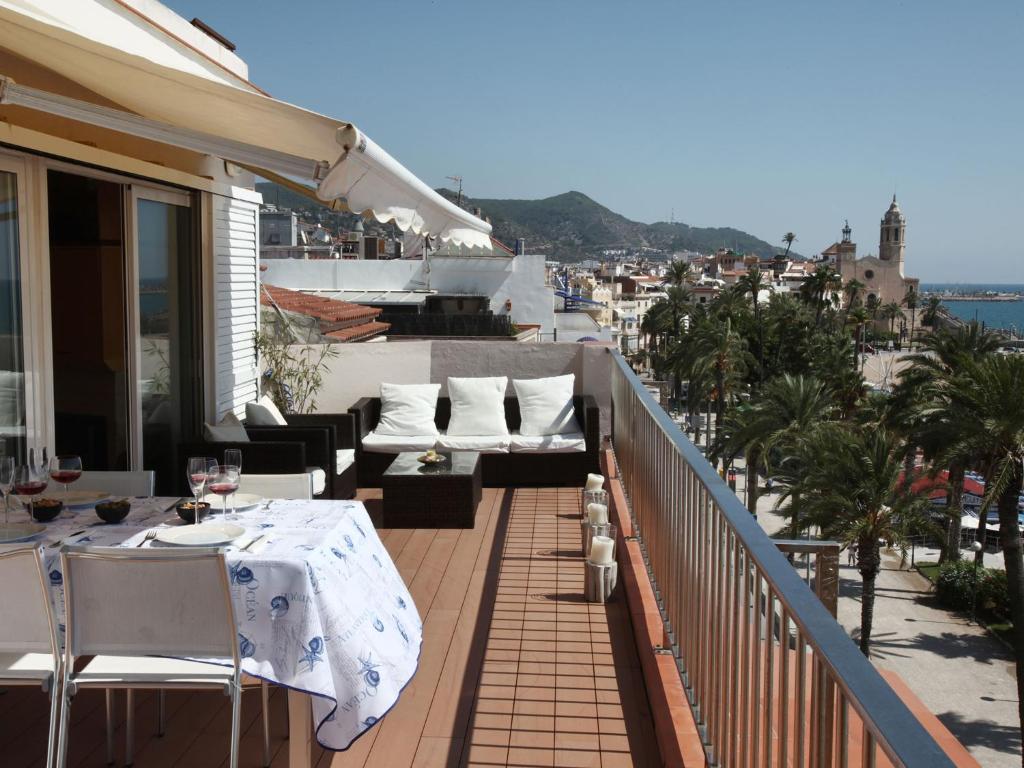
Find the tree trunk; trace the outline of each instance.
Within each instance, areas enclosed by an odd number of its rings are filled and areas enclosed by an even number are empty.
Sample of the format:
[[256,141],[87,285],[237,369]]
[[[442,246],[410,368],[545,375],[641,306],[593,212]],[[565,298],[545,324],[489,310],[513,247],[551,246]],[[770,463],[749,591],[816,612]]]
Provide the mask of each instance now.
[[757,511],[758,491],[759,493],[758,484],[757,459],[756,454],[748,452],[746,458],[746,479],[747,507],[749,512],[756,517]]
[[960,557],[960,543],[963,493],[964,481],[964,468],[957,462],[952,462],[948,469],[950,488],[947,498],[947,513],[949,517],[945,546],[940,554],[940,563],[948,561],[958,561]]
[[871,537],[861,536],[858,542],[858,566],[862,579],[862,597],[860,639],[859,646],[861,651],[866,657],[870,657],[870,645],[872,628],[876,578],[880,570],[880,554],[878,542]]
[[[800,537],[800,495],[797,493],[793,493],[790,500],[791,510],[791,533],[790,538],[797,539]],[[792,560],[792,556],[789,558]]]
[[1022,559],[1021,537],[1019,532],[1017,505],[1022,486],[1022,476],[1020,464],[1014,461],[1013,476],[998,500],[998,506],[1000,525],[1000,541],[1003,552],[1008,588],[1011,618],[1013,625],[1013,642],[1016,658],[1016,674],[1018,697],[1018,712],[1022,734],[1024,734],[1024,563]]

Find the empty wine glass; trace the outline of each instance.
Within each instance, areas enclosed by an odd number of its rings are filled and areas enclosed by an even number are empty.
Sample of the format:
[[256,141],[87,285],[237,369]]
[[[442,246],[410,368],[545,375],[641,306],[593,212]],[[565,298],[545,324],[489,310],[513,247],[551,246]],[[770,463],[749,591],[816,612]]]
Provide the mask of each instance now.
[[208,469],[211,459],[204,457],[189,457],[188,462],[187,473],[189,484],[195,499],[195,511],[194,524],[200,523],[200,511],[199,506],[201,497],[208,480]]
[[208,485],[210,492],[222,497],[222,515],[225,520],[227,517],[227,497],[237,491],[239,483],[239,472],[237,467],[232,465],[218,465]]
[[10,494],[14,486],[15,474],[15,460],[13,456],[0,456],[0,491],[4,498],[4,530],[6,531],[9,525],[9,514]]
[[64,455],[60,456],[54,456],[50,463],[50,478],[57,482],[63,484],[64,488],[65,500],[66,502],[69,492],[68,486],[79,479],[82,473],[82,465],[81,458],[76,455]]

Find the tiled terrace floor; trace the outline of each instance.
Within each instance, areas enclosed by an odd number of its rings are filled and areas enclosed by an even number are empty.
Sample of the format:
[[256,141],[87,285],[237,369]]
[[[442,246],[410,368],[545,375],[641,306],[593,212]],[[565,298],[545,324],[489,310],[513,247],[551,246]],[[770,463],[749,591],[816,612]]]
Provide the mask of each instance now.
[[[582,561],[579,554],[579,492],[573,489],[485,490],[474,530],[383,530],[379,532],[407,584],[426,623],[419,671],[392,712],[343,754],[314,750],[313,761],[318,768],[396,768],[438,766],[660,766],[660,762],[627,610],[619,590],[616,600],[602,607],[582,602]],[[135,765],[141,768],[176,766],[202,768],[226,765],[229,718],[227,700],[216,694],[180,694],[168,693],[168,729],[163,738],[154,735],[155,705],[153,696],[138,696]],[[14,688],[0,695],[0,766],[42,766],[47,710],[41,692]],[[105,765],[102,693],[86,692],[76,698],[69,765],[89,768]],[[260,766],[261,747],[258,692],[252,691],[243,700],[242,766]],[[273,768],[287,766],[285,692],[276,689],[271,699]],[[124,723],[117,723],[117,759],[123,756]],[[373,513],[379,495],[371,491],[359,493]]]

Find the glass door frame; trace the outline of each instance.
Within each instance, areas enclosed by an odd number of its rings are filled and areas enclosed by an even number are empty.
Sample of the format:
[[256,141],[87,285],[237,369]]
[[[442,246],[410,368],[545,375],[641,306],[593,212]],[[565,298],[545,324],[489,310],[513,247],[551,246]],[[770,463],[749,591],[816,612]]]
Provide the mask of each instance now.
[[[130,419],[130,468],[136,470],[143,469],[143,431],[142,400],[138,385],[141,371],[142,351],[142,339],[140,317],[140,266],[138,212],[139,202],[144,200],[189,208],[195,220],[195,208],[192,195],[184,191],[151,186],[134,182],[125,185],[126,263],[126,284],[128,289],[127,316],[129,378],[130,382],[128,395]],[[195,237],[191,247],[195,248]]]
[[34,256],[38,245],[34,239],[37,228],[37,210],[31,203],[33,190],[32,165],[24,156],[6,151],[0,146],[0,172],[14,174],[17,192],[19,289],[21,302],[21,335],[25,417],[25,450],[41,446],[52,436],[52,425],[47,415],[47,405],[52,402],[52,391],[48,374],[49,350],[49,311],[48,269],[42,277],[36,267],[37,262]]

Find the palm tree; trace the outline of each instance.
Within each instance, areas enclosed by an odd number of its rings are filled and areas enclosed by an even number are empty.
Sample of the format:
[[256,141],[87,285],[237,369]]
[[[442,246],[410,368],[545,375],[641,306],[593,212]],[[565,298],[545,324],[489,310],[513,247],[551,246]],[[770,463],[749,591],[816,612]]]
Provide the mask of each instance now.
[[795,242],[797,238],[793,232],[788,232],[783,236],[782,240],[786,245],[786,249],[783,255],[783,260],[788,259],[788,255],[790,251],[793,242]]
[[932,295],[928,300],[922,315],[922,324],[934,328],[937,317],[942,304],[941,298]]
[[801,292],[804,297],[815,309],[815,325],[819,326],[830,293],[834,292],[841,283],[841,278],[831,265],[826,264],[816,268],[813,274],[807,277],[801,287]]
[[[939,330],[923,337],[919,353],[908,357],[909,366],[902,374],[897,389],[900,394],[913,389],[913,402],[907,412],[915,427],[913,436],[926,448],[926,454],[935,454],[944,445],[957,439],[958,425],[950,420],[951,406],[949,399],[950,388],[969,365],[978,363],[997,351],[1000,341],[993,333],[983,330],[978,323],[972,322],[954,330]],[[946,540],[939,561],[959,559],[964,471],[976,462],[954,457],[946,467],[949,485],[946,510],[949,517]],[[985,528],[979,525],[979,537],[983,539]],[[939,465],[933,463],[933,475],[937,473]]]
[[861,292],[866,288],[866,284],[854,278],[846,282],[843,291],[846,296],[846,302],[847,308],[851,308],[858,304]]
[[691,264],[687,262],[679,260],[674,260],[669,263],[666,276],[668,281],[671,285],[680,286],[689,281],[691,277],[692,269]]
[[854,324],[854,352],[853,357],[854,369],[859,368],[863,371],[862,358],[864,329],[870,318],[868,310],[862,306],[855,306],[847,312],[847,318]]
[[898,302],[892,301],[882,307],[882,316],[889,321],[889,330],[891,336],[895,334],[894,327],[895,320],[902,316],[902,310]]
[[809,522],[820,527],[823,536],[839,540],[847,547],[856,545],[858,569],[862,578],[861,621],[859,646],[866,657],[870,654],[876,579],[881,567],[880,546],[883,541],[904,551],[910,534],[927,526],[925,515],[928,504],[927,491],[906,489],[900,481],[904,451],[901,441],[894,433],[874,425],[867,427],[846,424],[830,423],[821,426],[804,444],[806,468],[796,487],[803,495],[803,503]]
[[765,275],[757,266],[752,266],[737,282],[737,286],[741,292],[750,295],[752,304],[752,312],[758,340],[757,353],[757,359],[763,375],[764,359],[763,354],[764,350],[763,333],[759,304],[759,295],[765,287]]
[[[721,442],[723,450],[734,455],[742,449],[746,459],[748,510],[756,515],[758,468],[764,468],[766,475],[771,475],[777,457],[796,455],[800,441],[834,413],[833,403],[823,384],[814,377],[784,374],[767,382],[751,403],[735,409],[726,418]],[[798,499],[790,503],[792,536],[798,535],[800,525]]]
[[949,388],[950,420],[955,426],[955,439],[943,447],[938,457],[946,463],[956,460],[966,463],[978,459],[988,478],[978,526],[984,525],[988,509],[994,504],[998,512],[1001,544],[1007,578],[1016,665],[1019,720],[1024,734],[1024,566],[1021,537],[1018,526],[1018,499],[1024,484],[1024,396],[1024,357],[995,354],[965,365],[963,373],[954,380]]
[[904,296],[902,302],[910,312],[910,324],[911,322],[910,334],[908,338],[908,348],[913,349],[914,330],[916,311],[918,304],[918,294],[914,288],[910,287]]

